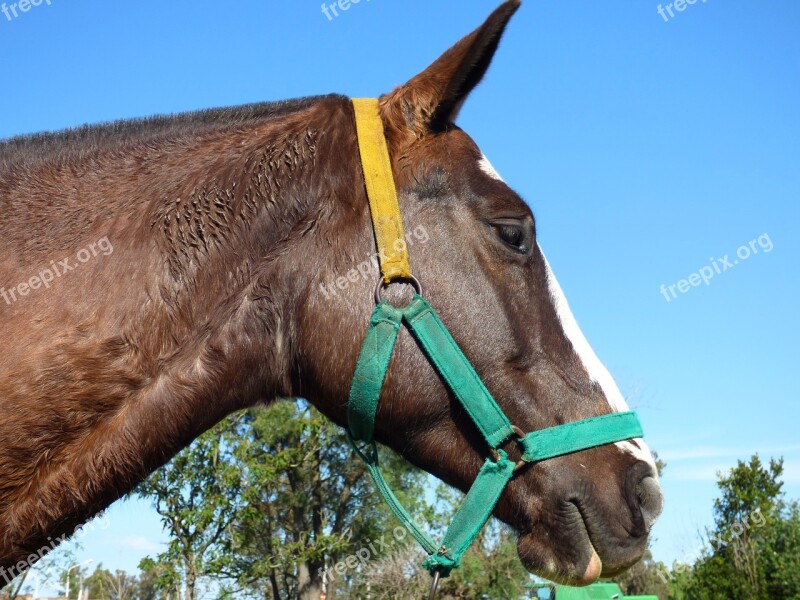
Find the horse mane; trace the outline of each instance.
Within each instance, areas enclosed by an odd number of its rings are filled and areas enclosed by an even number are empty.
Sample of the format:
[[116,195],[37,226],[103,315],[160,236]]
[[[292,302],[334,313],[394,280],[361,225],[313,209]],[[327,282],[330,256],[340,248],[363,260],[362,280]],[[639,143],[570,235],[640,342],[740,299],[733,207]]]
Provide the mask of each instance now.
[[314,96],[282,101],[257,103],[233,107],[220,108],[126,120],[121,120],[99,124],[85,125],[56,132],[46,132],[16,136],[0,141],[0,176],[16,168],[32,168],[54,160],[59,161],[77,160],[100,151],[117,150],[133,144],[169,139],[184,139],[227,127],[267,121],[301,111],[322,100],[343,97],[335,94],[320,96]]

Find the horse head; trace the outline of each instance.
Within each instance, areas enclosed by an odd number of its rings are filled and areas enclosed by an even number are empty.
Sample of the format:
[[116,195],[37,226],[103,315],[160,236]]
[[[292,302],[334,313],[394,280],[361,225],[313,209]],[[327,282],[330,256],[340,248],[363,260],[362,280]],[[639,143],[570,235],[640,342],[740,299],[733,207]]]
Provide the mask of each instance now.
[[[499,175],[472,139],[454,123],[459,109],[486,72],[507,24],[521,3],[508,0],[480,28],[456,44],[419,75],[380,99],[380,110],[410,248],[411,263],[431,302],[511,422],[524,432],[628,410],[620,390],[583,335],[537,240],[535,219],[528,205]],[[511,479],[494,512],[519,532],[519,554],[527,568],[556,581],[584,583],[620,572],[642,558],[652,526],[661,509],[662,499],[654,460],[643,440],[636,439],[592,448],[528,466]],[[338,423],[345,425],[348,388],[370,312],[376,278],[362,277],[355,264],[373,251],[368,204],[360,193],[327,229],[315,236],[310,254],[326,257],[297,316],[298,349],[303,356],[303,393]],[[470,487],[486,457],[486,443],[407,331],[401,331],[380,399],[375,426],[376,438],[420,467],[464,491]],[[391,286],[387,296],[399,306],[408,302],[408,286]],[[345,281],[335,293],[329,293],[325,281]],[[356,172],[356,190],[363,186],[363,174]],[[319,341],[322,330],[328,342]]]

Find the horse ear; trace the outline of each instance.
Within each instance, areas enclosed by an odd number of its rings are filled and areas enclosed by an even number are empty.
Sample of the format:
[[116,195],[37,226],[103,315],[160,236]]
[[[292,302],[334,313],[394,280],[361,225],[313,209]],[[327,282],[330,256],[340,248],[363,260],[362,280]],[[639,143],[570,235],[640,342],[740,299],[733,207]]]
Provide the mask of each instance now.
[[495,10],[481,27],[465,37],[447,51],[429,67],[404,85],[391,92],[383,101],[385,113],[395,126],[404,125],[420,136],[430,131],[440,130],[454,121],[463,102],[484,76],[498,47],[502,35],[510,19],[521,4],[521,0],[507,0]]

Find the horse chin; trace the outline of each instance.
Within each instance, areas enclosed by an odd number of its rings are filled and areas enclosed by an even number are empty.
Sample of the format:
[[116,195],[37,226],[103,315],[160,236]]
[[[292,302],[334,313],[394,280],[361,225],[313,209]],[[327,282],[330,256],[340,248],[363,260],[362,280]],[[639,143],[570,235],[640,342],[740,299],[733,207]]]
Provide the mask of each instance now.
[[602,565],[598,555],[593,553],[591,561],[586,570],[582,575],[577,572],[569,572],[562,570],[549,570],[554,567],[544,568],[529,569],[531,573],[558,584],[573,587],[581,587],[590,585],[599,579],[602,569]]
[[583,518],[576,506],[572,504],[568,511],[569,517],[569,524],[559,523],[560,548],[554,545],[554,536],[543,531],[537,531],[521,534],[518,541],[518,553],[523,564],[527,570],[536,575],[562,585],[577,586],[584,586],[592,584],[603,575],[603,563],[592,542]]
[[636,563],[643,556],[647,543],[647,535],[628,543],[622,540],[615,542],[602,525],[588,517],[575,503],[567,502],[558,510],[550,514],[551,519],[543,518],[530,530],[521,532],[518,541],[518,553],[523,564],[530,572],[559,584],[573,586],[586,586],[601,578],[614,577]]
[[602,561],[590,542],[586,549],[587,559],[580,564],[569,560],[564,560],[554,555],[546,556],[534,556],[526,546],[524,538],[520,538],[518,551],[523,564],[529,572],[558,584],[572,586],[584,586],[592,584],[599,579],[602,573]]

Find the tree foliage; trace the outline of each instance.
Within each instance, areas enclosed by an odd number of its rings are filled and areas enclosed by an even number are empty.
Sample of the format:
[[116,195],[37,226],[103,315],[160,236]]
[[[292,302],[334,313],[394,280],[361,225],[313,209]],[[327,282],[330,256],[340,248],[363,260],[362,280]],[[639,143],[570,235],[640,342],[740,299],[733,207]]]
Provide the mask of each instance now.
[[[356,459],[345,433],[304,402],[281,403],[267,410],[250,413],[239,428],[235,453],[237,462],[241,467],[243,508],[231,529],[232,556],[228,572],[237,582],[270,598],[312,597],[316,600],[325,585],[328,599],[336,596],[337,587],[334,569],[341,559],[362,551],[369,541],[390,538],[394,526],[362,463]],[[381,452],[381,458],[388,476],[399,497],[415,508],[423,496],[423,477],[391,452]],[[263,590],[265,580],[269,582],[269,590]]]
[[69,568],[73,575],[70,581],[70,597],[77,598],[79,587],[79,579],[75,575],[81,571],[81,565],[76,566],[75,550],[80,548],[80,544],[74,542],[72,547],[48,555],[29,569],[8,582],[8,576],[5,572],[0,575],[0,600],[17,600],[20,596],[35,594],[37,589],[42,590],[51,586],[65,590],[67,580],[66,573]]
[[153,574],[158,573],[158,579],[167,590],[183,578],[185,600],[196,600],[199,578],[217,573],[226,556],[225,534],[238,513],[240,506],[240,475],[231,451],[233,427],[239,415],[222,423],[203,435],[168,464],[157,471],[136,490],[139,495],[151,499],[170,538],[167,550],[154,559],[143,563],[144,570]]
[[[304,402],[296,401],[235,415],[207,433],[139,488],[139,493],[153,501],[171,538],[167,551],[141,562],[142,574],[136,579],[99,570],[91,577],[92,597],[101,600],[170,600],[183,593],[185,600],[197,600],[199,581],[208,578],[218,598],[289,599],[317,600],[324,589],[328,600],[338,597],[417,598],[426,595],[431,579],[421,567],[423,557],[404,530],[400,529],[377,493],[363,465],[355,459],[345,433]],[[718,478],[719,498],[713,503],[714,525],[705,535],[704,552],[693,565],[675,565],[671,573],[648,552],[642,561],[617,579],[626,595],[655,594],[662,600],[724,600],[744,598],[755,600],[800,600],[800,505],[785,501],[782,485],[783,460],[763,464],[757,455]],[[521,597],[530,578],[517,557],[514,538],[510,531],[493,522],[464,557],[462,568],[440,583],[440,597],[444,599],[479,598],[488,600]],[[458,503],[460,494],[440,484],[435,508],[424,508],[427,478],[390,451],[379,451],[387,476],[402,502],[438,535],[442,534]]]
[[440,584],[441,597],[448,599],[465,599],[479,598],[483,600],[503,600],[511,598],[519,598],[524,591],[530,576],[518,557],[516,546],[516,536],[507,528],[494,520],[480,535],[476,542],[462,558],[462,567],[454,572]]
[[103,568],[101,563],[96,568],[93,574],[84,583],[88,592],[88,597],[93,600],[139,600],[138,593],[139,582],[138,577],[130,575],[124,571],[120,570],[113,572]]
[[[291,598],[319,598],[324,583],[330,600],[348,577],[325,577],[341,558],[357,554],[366,542],[385,538],[394,526],[363,465],[355,457],[344,432],[302,401],[278,403],[266,409],[252,410],[230,418],[202,437],[140,488],[139,494],[152,498],[172,538],[168,551],[142,564],[164,590],[182,580],[193,582],[191,591],[187,589],[185,600],[195,600],[197,579],[208,576],[222,582],[225,592],[272,600]],[[398,496],[414,510],[424,497],[423,476],[391,452],[380,451],[387,475]]]
[[[519,559],[516,548],[516,537],[510,529],[493,518],[481,532],[476,541],[462,558],[461,568],[453,571],[449,577],[441,580],[437,597],[446,600],[466,599],[499,600],[521,597],[531,577]],[[426,556],[414,541],[409,545],[399,544],[390,555],[357,571],[348,590],[348,597],[380,599],[416,599],[427,596],[431,583],[431,575],[421,566]],[[436,499],[426,520],[436,540],[444,535],[464,497],[462,493],[439,482],[436,486]],[[404,530],[398,527],[398,534]]]
[[649,548],[642,559],[622,575],[614,579],[625,595],[656,595],[661,600],[666,600],[669,596],[669,569],[665,564],[654,560],[652,553]]
[[714,528],[708,531],[704,553],[692,567],[682,569],[681,577],[673,579],[672,597],[689,600],[726,600],[732,598],[744,598],[755,600],[800,600],[800,516],[797,503],[787,504],[782,489],[783,460],[770,460],[768,465],[763,464],[757,454],[747,462],[739,461],[728,475],[720,475],[718,482],[720,497],[714,502]]

